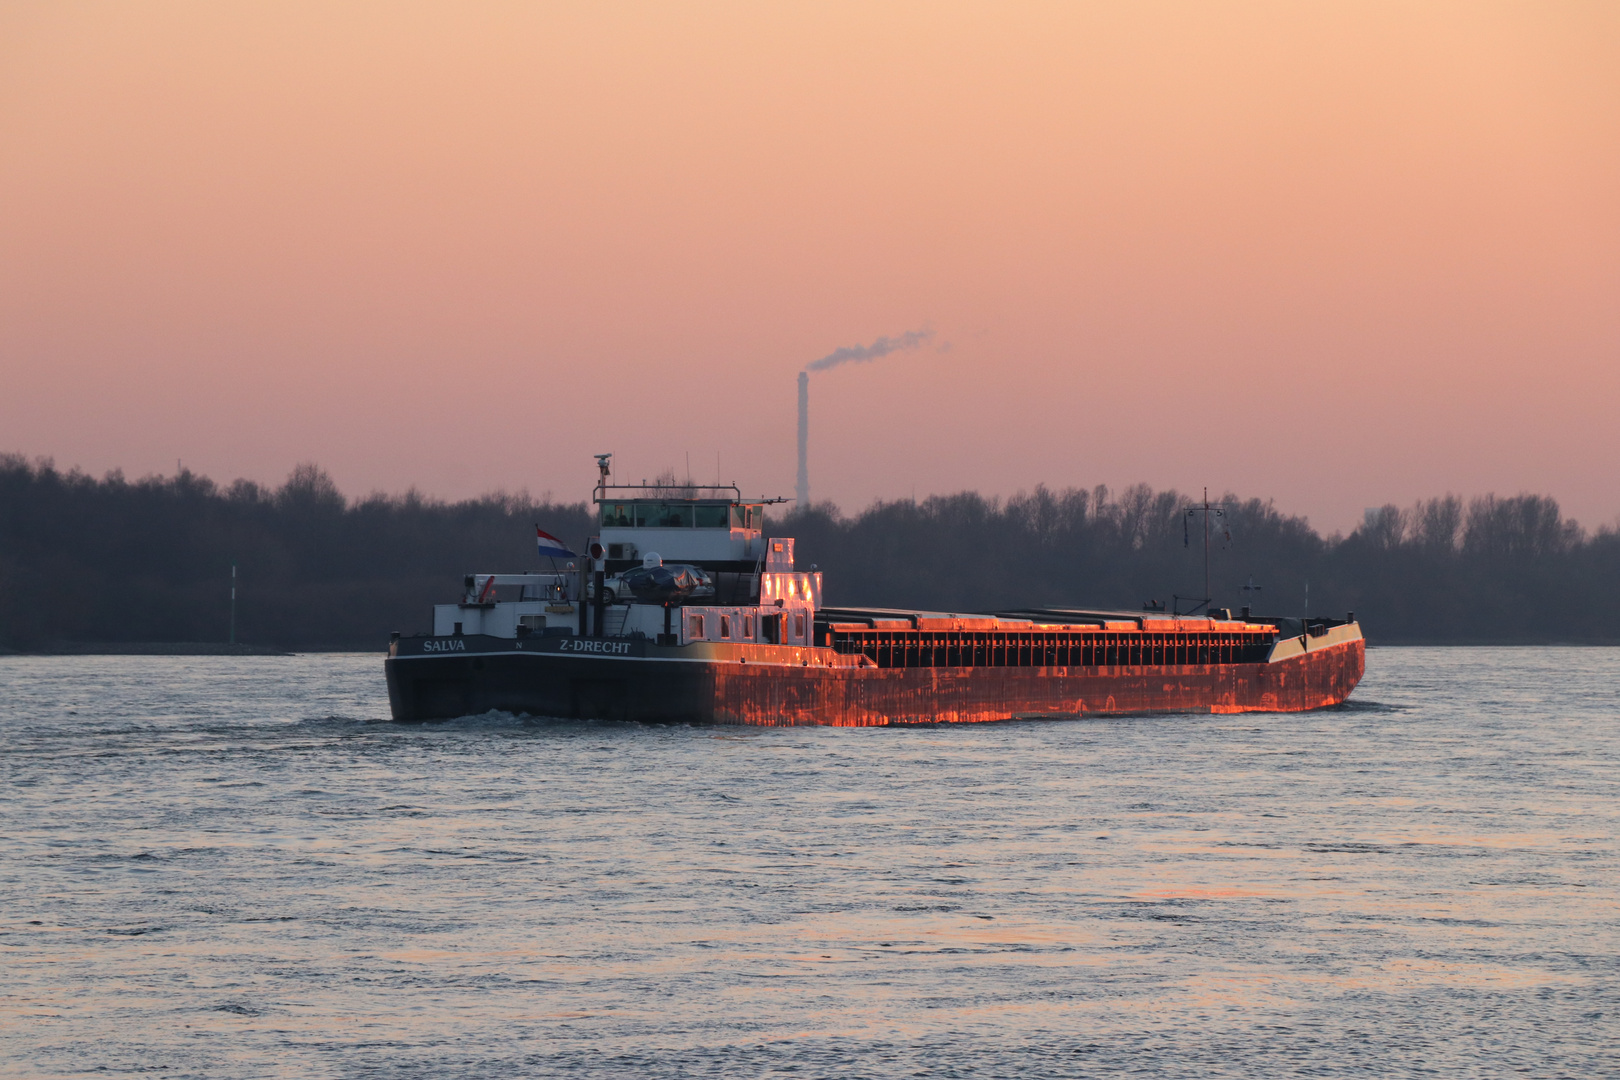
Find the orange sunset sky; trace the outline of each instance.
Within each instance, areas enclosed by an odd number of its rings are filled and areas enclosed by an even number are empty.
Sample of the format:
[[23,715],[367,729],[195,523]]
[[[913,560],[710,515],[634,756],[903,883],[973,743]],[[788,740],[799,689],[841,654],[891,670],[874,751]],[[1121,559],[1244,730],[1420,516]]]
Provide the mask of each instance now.
[[933,346],[812,375],[811,490],[851,511],[882,497],[1136,482],[1270,497],[1324,530],[1353,528],[1364,507],[1444,493],[1549,493],[1589,527],[1620,513],[1620,3],[341,3],[11,3],[0,4],[0,449],[132,476],[175,469],[278,483],[298,461],[321,462],[348,494],[416,487],[449,498],[517,487],[582,499],[593,480],[592,453],[612,450],[631,481],[670,467],[775,495],[793,491],[796,372],[833,349],[926,327]]

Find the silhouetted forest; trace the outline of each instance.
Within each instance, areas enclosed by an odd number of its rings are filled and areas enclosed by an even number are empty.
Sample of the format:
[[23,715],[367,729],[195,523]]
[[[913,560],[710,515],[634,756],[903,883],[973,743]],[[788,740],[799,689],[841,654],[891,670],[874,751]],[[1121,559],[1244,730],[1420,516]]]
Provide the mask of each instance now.
[[[100,479],[7,455],[0,458],[0,644],[28,651],[74,642],[220,642],[228,637],[230,566],[239,564],[237,634],[240,641],[290,649],[382,649],[390,630],[426,630],[432,604],[453,599],[465,572],[544,568],[532,545],[534,523],[575,545],[592,531],[586,505],[499,494],[450,504],[408,494],[347,500],[320,468],[302,464],[279,489],[240,480],[226,487],[191,473],[129,481],[116,472]],[[1225,495],[1211,520],[1210,587],[1216,605],[1282,615],[1356,613],[1373,642],[1620,642],[1620,537],[1610,528],[1588,535],[1542,495],[1431,498],[1410,508],[1383,507],[1347,537],[1325,537],[1264,501]],[[1102,606],[1134,609],[1203,595],[1203,509],[1184,496],[1139,485],[1123,490],[1036,490],[1001,502],[970,493],[875,505],[850,518],[826,504],[792,514],[768,531],[797,537],[800,566],[816,563],[826,574],[828,603],[966,611],[1025,606]]]
[[249,643],[301,650],[384,648],[390,630],[413,631],[431,626],[431,604],[456,599],[462,574],[476,570],[542,569],[533,540],[535,523],[557,536],[581,538],[589,520],[583,503],[562,505],[521,496],[496,495],[450,504],[410,494],[346,500],[322,469],[302,464],[278,490],[240,480],[226,487],[189,472],[128,482],[116,472],[101,480],[13,457],[0,457],[0,642],[15,649],[48,648],[59,642],[227,641],[231,563],[238,563],[237,639]]
[[[1321,537],[1303,519],[1280,513],[1271,502],[1225,494],[1210,513],[1209,576],[1214,606],[1278,615],[1357,615],[1372,643],[1620,642],[1620,535],[1606,528],[1589,537],[1546,496],[1438,497],[1405,509],[1390,505],[1372,512],[1349,537]],[[815,562],[828,573],[828,603],[980,610],[1021,606],[1097,606],[1139,610],[1150,601],[1174,608],[1177,596],[1202,598],[1204,590],[1204,508],[1182,494],[1136,485],[1115,494],[1104,487],[1056,492],[1040,487],[1000,503],[971,493],[875,505],[851,520],[819,508],[793,516],[782,531],[797,536],[801,563]]]

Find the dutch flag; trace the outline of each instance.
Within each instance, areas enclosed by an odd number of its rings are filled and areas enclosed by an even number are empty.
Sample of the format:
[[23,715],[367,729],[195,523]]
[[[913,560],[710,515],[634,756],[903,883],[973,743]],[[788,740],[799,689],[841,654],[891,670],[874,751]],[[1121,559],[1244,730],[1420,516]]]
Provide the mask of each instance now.
[[575,553],[568,549],[560,540],[536,526],[538,552],[541,556],[556,557],[574,557]]

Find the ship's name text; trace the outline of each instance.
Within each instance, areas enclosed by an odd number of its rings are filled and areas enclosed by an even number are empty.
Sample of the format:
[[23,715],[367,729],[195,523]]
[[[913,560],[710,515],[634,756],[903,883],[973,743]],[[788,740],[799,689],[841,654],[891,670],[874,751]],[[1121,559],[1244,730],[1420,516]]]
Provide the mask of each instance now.
[[424,642],[422,647],[425,652],[439,652],[466,651],[466,644],[464,640],[451,638],[443,640],[429,640]]
[[584,638],[566,638],[561,641],[561,651],[585,652],[605,654],[626,655],[630,653],[630,642],[614,641]]

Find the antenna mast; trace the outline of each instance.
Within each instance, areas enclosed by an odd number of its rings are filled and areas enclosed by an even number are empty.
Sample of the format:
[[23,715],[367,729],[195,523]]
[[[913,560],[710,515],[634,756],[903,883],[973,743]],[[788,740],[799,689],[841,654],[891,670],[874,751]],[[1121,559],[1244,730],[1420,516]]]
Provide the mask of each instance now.
[[1203,490],[1204,514],[1204,595],[1207,604],[1213,599],[1210,590],[1209,550],[1210,504],[1208,498],[1208,490],[1206,485]]
[[[1217,513],[1223,515],[1223,529],[1226,515],[1227,503],[1213,503],[1209,500],[1207,485],[1203,490],[1202,510],[1203,520],[1204,590],[1201,606],[1193,608],[1189,614],[1197,611],[1201,607],[1208,608],[1212,603],[1210,565],[1210,544],[1212,521],[1212,516]],[[1190,547],[1190,519],[1200,512],[1196,504],[1186,510],[1183,516],[1184,534],[1184,546]],[[1225,534],[1230,541],[1230,531]]]

